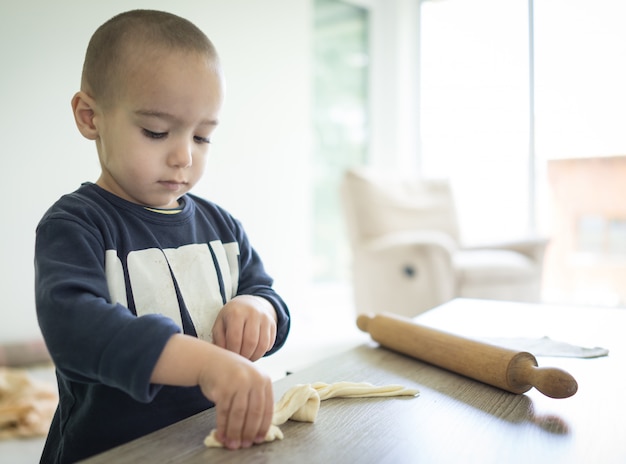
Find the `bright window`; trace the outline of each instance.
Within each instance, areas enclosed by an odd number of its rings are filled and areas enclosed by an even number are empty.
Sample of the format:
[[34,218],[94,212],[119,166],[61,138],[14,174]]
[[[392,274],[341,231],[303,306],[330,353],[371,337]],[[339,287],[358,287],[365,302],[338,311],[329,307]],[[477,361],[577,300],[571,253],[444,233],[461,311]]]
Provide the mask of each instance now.
[[367,155],[368,109],[368,10],[339,0],[315,0],[314,57],[314,184],[314,277],[316,281],[329,281],[346,280],[350,259],[343,217],[338,199],[340,178],[347,167],[365,163]]
[[528,9],[526,0],[447,0],[440,2],[423,1],[421,12],[420,114],[421,124],[421,163],[423,176],[449,178],[455,190],[463,239],[470,241],[523,234],[528,224],[529,83]]
[[[626,303],[626,268],[621,257],[626,246],[623,200],[607,194],[607,175],[615,192],[626,180],[615,179],[620,174],[584,166],[621,165],[626,157],[626,27],[626,3],[622,0],[453,0],[439,1],[421,0],[420,91],[421,167],[425,177],[450,177],[456,190],[462,230],[468,240],[522,235],[535,225],[538,232],[551,235],[544,275],[544,295],[562,302],[602,303],[606,301]],[[563,165],[558,174],[560,185],[548,182],[548,165]],[[552,198],[567,190],[568,198]],[[580,261],[581,251],[593,259]],[[606,163],[588,163],[601,157]]]

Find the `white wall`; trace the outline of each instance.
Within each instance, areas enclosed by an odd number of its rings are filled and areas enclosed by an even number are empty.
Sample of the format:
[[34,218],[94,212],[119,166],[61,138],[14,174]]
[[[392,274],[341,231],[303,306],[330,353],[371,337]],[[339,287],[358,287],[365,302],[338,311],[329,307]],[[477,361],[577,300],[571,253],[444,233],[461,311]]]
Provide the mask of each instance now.
[[241,220],[286,299],[296,299],[309,280],[309,174],[310,136],[309,132],[311,24],[310,0],[211,0],[147,1],[113,0],[105,2],[26,0],[20,2],[4,2],[0,8],[0,139],[2,143],[0,193],[4,199],[0,245],[0,342],[36,337],[39,333],[35,316],[33,289],[33,251],[35,226],[47,208],[61,195],[77,188],[81,182],[98,178],[98,168],[95,147],[77,132],[70,113],[70,98],[78,88],[83,56],[89,37],[100,24],[117,13],[132,8],[164,9],[190,19],[206,32],[216,45],[222,57],[227,80],[227,95],[219,129],[215,134],[211,158],[204,181],[194,191],[223,205]]

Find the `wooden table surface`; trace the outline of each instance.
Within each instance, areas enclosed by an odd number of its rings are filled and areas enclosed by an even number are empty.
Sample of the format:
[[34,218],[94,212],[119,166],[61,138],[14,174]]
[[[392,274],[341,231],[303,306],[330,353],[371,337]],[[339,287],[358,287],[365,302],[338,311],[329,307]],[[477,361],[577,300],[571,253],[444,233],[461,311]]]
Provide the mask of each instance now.
[[349,381],[378,384],[400,384],[421,390],[419,397],[348,399],[336,398],[322,402],[315,424],[289,421],[281,426],[284,440],[235,451],[205,448],[202,441],[215,425],[214,412],[210,410],[90,459],[88,463],[231,463],[235,462],[272,463],[505,463],[626,463],[626,373],[626,309],[582,308],[462,299],[458,298],[418,317],[417,322],[466,336],[477,337],[549,337],[553,339],[588,347],[600,346],[609,349],[609,356],[589,359],[550,357],[536,357],[540,367],[559,367],[571,373],[579,383],[578,393],[568,399],[550,399],[534,389],[522,395],[512,394],[387,350],[371,342],[318,363],[275,382],[274,391],[277,400],[292,386],[303,383]]

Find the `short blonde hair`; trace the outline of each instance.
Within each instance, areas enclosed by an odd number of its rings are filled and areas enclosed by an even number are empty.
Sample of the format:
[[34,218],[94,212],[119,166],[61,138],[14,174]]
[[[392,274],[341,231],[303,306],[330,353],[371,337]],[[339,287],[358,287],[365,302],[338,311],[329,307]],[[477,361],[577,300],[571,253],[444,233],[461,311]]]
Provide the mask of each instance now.
[[87,49],[82,73],[81,88],[93,97],[104,102],[112,100],[123,75],[124,59],[129,47],[141,47],[160,48],[168,50],[178,50],[203,54],[209,59],[217,63],[218,55],[214,45],[202,31],[190,21],[170,13],[153,10],[132,10],[114,16],[97,29],[91,38]]

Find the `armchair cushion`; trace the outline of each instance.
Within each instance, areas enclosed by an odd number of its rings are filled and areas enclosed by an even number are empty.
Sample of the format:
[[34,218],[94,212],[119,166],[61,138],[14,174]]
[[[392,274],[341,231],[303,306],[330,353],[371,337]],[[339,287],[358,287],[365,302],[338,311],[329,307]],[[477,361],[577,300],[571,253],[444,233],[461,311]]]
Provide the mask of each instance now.
[[454,254],[453,261],[458,273],[459,280],[464,284],[486,284],[490,283],[495,284],[500,282],[526,280],[535,278],[537,271],[537,266],[532,260],[523,254],[508,250],[495,250],[480,249],[478,250],[461,250]]

